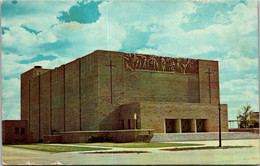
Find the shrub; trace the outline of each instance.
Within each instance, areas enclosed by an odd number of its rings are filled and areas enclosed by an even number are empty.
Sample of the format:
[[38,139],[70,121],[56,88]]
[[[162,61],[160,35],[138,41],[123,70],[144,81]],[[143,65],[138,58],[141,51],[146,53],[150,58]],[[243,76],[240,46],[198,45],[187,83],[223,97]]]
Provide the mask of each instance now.
[[93,143],[94,142],[111,142],[111,136],[102,136],[94,135],[90,137],[88,141],[89,142]]

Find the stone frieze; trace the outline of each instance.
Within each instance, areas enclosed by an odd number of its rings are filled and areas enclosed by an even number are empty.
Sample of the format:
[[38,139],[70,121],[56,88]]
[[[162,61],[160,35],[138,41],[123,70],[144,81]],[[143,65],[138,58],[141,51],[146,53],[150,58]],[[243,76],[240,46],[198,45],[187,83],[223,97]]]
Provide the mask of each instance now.
[[198,73],[198,60],[185,58],[179,58],[165,57],[149,55],[136,54],[130,53],[128,53],[124,55],[124,57],[125,69],[133,71],[138,70],[144,70],[157,71],[168,72],[185,74],[192,73]]

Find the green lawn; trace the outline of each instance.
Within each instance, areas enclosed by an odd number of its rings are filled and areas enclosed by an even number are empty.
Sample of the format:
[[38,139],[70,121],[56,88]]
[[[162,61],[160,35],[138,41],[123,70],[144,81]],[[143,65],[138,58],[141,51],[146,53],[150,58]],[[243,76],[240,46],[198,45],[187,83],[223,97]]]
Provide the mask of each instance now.
[[110,143],[104,142],[106,143],[78,143],[75,145],[83,145],[94,146],[111,147],[128,148],[152,148],[167,147],[171,147],[188,146],[200,146],[205,144],[195,144],[179,143],[153,143],[139,142],[123,143]]
[[42,151],[53,152],[63,152],[80,151],[86,151],[103,150],[109,150],[112,148],[100,148],[84,147],[78,147],[62,146],[49,145],[41,144],[24,144],[22,145],[5,145],[3,146],[18,148],[34,150]]

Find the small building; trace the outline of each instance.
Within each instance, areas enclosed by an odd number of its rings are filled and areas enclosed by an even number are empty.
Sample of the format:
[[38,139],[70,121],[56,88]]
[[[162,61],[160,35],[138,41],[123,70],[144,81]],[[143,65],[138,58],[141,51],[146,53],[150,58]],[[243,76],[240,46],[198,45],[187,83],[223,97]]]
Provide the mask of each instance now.
[[[150,55],[98,50],[90,54],[58,67],[54,69],[43,69],[39,65],[26,72],[21,75],[21,120],[27,120],[28,142],[42,142],[43,136],[71,132],[81,134],[82,132],[113,131],[151,130],[155,133],[211,132],[217,132],[219,128],[219,115],[218,106],[220,101],[219,88],[219,74],[217,61],[195,59],[166,57]],[[221,104],[221,110],[222,132],[228,131],[227,104]]]
[[27,128],[27,124],[28,124],[27,120],[3,120],[2,123],[2,143],[4,144],[8,144],[17,143],[15,144],[23,143],[27,143],[28,141],[27,135],[28,137]]

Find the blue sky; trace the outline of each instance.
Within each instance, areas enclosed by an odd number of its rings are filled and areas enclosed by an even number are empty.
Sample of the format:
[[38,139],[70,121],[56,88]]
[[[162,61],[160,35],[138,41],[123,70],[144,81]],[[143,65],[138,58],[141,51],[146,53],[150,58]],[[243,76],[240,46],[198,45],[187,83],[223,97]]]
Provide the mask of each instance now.
[[54,1],[42,1],[8,0],[2,2],[1,10],[2,36],[2,51],[3,113],[3,119],[20,119],[20,74],[30,69],[37,64],[47,68],[53,68],[90,53],[98,49],[158,55],[162,56],[181,57],[215,60],[219,61],[221,103],[228,104],[229,114],[229,119],[236,119],[237,113],[242,105],[252,104],[254,111],[259,111],[258,104],[258,83],[257,8],[257,2],[252,0],[248,1],[242,0],[226,1],[222,0],[208,1],[176,1],[172,0],[164,1],[93,1],[72,0]]

